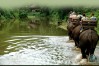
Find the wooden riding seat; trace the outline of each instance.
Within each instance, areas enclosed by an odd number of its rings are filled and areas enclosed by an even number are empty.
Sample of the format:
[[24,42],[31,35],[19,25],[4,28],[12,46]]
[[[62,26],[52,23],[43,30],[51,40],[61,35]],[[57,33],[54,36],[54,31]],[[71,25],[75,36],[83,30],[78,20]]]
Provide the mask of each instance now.
[[83,19],[82,24],[83,29],[95,29],[93,28],[97,27],[97,21],[95,20],[84,20]]

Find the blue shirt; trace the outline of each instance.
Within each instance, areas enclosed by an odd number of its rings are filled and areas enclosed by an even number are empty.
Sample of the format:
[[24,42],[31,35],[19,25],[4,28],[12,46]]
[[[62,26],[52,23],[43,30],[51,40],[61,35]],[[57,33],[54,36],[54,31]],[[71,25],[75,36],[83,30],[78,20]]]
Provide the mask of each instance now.
[[97,17],[93,16],[89,19],[94,20],[96,20],[96,18]]

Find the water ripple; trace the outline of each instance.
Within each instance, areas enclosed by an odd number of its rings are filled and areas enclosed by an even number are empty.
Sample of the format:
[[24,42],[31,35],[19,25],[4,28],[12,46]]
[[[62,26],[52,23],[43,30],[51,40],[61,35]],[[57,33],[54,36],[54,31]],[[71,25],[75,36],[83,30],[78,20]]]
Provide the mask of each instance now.
[[[68,39],[68,37],[66,36],[42,36],[30,35],[28,36],[14,36],[10,37],[10,38],[4,42],[8,43],[8,45],[6,49],[5,51],[4,49],[5,54],[0,56],[0,65],[24,65],[22,64],[27,65],[72,65],[74,64],[74,60],[75,56],[79,53],[73,50],[74,46],[74,43],[67,43]],[[99,52],[97,51],[96,52],[97,56]],[[96,51],[97,49],[98,49],[97,47]]]

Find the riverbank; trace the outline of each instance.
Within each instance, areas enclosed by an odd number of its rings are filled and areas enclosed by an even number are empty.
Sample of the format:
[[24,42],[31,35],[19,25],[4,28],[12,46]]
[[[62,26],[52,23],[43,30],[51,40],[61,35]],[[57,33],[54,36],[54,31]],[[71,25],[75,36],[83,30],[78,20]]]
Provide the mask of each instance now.
[[68,23],[64,22],[59,26],[58,27],[63,29],[67,31],[67,24]]

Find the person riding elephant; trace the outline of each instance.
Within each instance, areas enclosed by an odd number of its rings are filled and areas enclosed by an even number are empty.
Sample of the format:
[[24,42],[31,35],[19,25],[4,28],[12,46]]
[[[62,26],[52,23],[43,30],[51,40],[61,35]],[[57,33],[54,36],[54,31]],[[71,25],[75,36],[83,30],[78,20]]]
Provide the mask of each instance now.
[[94,15],[94,13],[92,13],[90,19],[91,20],[97,20],[97,19]]
[[80,11],[77,16],[80,21],[81,21],[81,20],[83,16],[84,15],[81,15]]
[[88,18],[84,12],[82,19],[81,20],[81,21],[86,20],[88,20]]
[[[88,20],[88,18],[85,13],[84,13],[82,18],[80,22],[81,26],[82,24],[82,23],[84,20]],[[81,27],[80,32],[82,32],[83,28]]]

